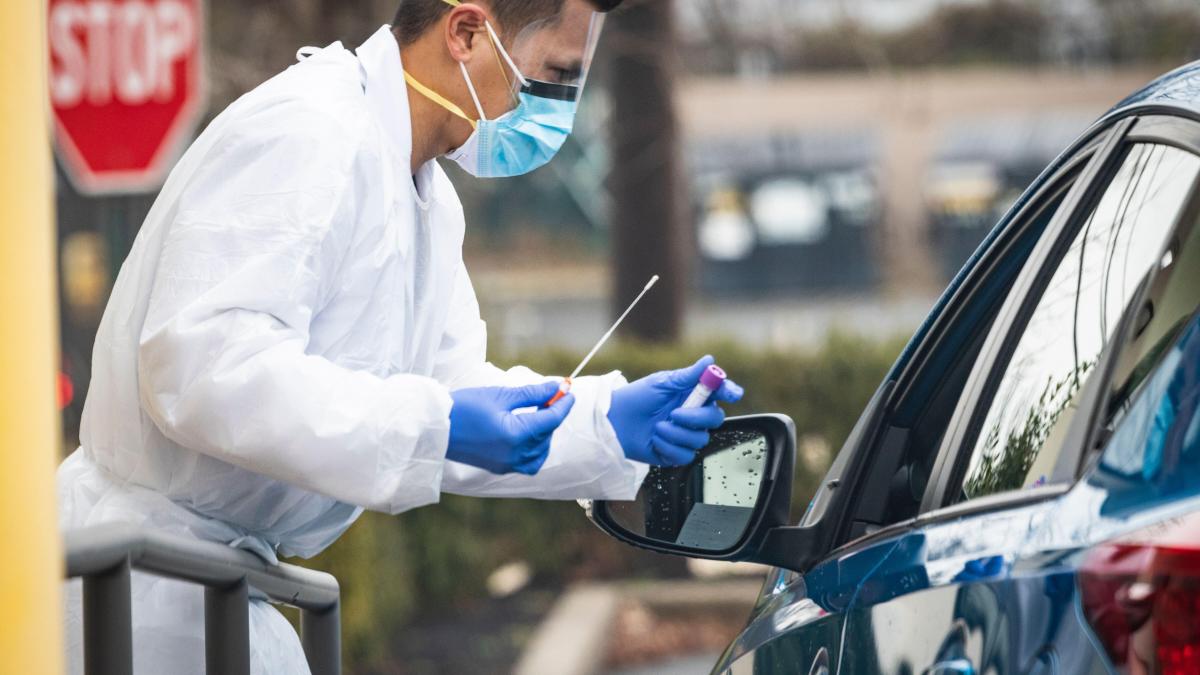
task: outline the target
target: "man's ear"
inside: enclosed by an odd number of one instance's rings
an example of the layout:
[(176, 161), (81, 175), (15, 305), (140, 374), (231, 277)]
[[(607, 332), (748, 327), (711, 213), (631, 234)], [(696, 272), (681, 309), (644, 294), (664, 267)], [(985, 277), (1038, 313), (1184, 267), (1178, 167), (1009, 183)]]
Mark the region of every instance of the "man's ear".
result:
[(446, 23), (446, 42), (452, 58), (459, 62), (468, 62), (478, 39), (488, 40), (486, 24), (487, 16), (483, 9), (474, 4), (464, 3), (450, 11)]

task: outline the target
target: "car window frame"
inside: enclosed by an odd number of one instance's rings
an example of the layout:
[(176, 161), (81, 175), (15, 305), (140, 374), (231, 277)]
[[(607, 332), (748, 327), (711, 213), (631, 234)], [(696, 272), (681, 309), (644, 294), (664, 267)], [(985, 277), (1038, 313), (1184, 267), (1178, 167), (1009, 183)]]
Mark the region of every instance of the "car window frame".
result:
[[(933, 321), (930, 330), (917, 346), (910, 361), (900, 373), (873, 429), (867, 453), (870, 457), (855, 483), (842, 488), (854, 491), (853, 505), (848, 511), (839, 536), (843, 544), (875, 536), (876, 532), (892, 530), (894, 526), (912, 522), (924, 512), (919, 507), (914, 515), (881, 525), (869, 532), (854, 534), (852, 527), (861, 511), (859, 503), (864, 499), (863, 491), (878, 477), (871, 473), (888, 450), (889, 440), (895, 436), (906, 444), (908, 434), (914, 431), (910, 402), (924, 393), (920, 383), (931, 378), (943, 379), (949, 375), (945, 367), (930, 375), (931, 364), (956, 346), (948, 343), (963, 332), (977, 335), (991, 325), (1007, 297), (1005, 293), (991, 301), (997, 306), (984, 317), (972, 316), (975, 306), (986, 301), (986, 286), (995, 283), (995, 276), (1004, 274), (1000, 269), (1009, 256), (1023, 256), (1022, 269), (1032, 250), (1024, 241), (1027, 231), (1042, 219), (1046, 209), (1053, 206), (1050, 218), (1062, 208), (1068, 195), (1107, 137), (1103, 131), (1078, 145), (1070, 156), (1057, 164), (1055, 168), (1018, 207), (998, 237), (988, 245), (961, 285)], [(951, 404), (951, 416), (957, 407), (960, 390)], [(974, 367), (978, 355), (963, 365), (969, 369)], [(967, 343), (979, 338), (968, 337)]]
[[(903, 366), (892, 373), (869, 403), (859, 423), (870, 417), (869, 437), (856, 441), (852, 440), (860, 433), (858, 427), (834, 461), (836, 466), (846, 453), (864, 450), (869, 457), (878, 452), (897, 413), (897, 407), (909, 395), (916, 381), (923, 376), (930, 359), (946, 347), (945, 340), (964, 318), (964, 313), (981, 293), (981, 286), (993, 278), (997, 266), (1007, 255), (1012, 255), (1022, 232), (1039, 216), (1048, 203), (1061, 197), (1063, 201), (1057, 208), (1055, 218), (1067, 205), (1071, 192), (1088, 179), (1088, 171), (1109, 145), (1114, 133), (1123, 134), (1126, 129), (1119, 124), (1098, 124), (1086, 132), (1051, 165), (1046, 176), (1039, 178), (1032, 193), (1025, 195), (1014, 205), (1015, 213), (1000, 222), (1008, 222), (1003, 231), (989, 236), (961, 274), (962, 283), (952, 284), (952, 292), (930, 318), (918, 341), (906, 348), (907, 360), (902, 356)], [(876, 530), (837, 542), (823, 560), (832, 559), (920, 526), (928, 519), (923, 505), (916, 516), (884, 525)], [(818, 498), (833, 489), (832, 481), (839, 490), (858, 490), (868, 477), (862, 470), (848, 483), (844, 467), (831, 482), (828, 473), (817, 493)], [(1046, 487), (1022, 495), (1022, 500), (1047, 498), (1061, 492), (1054, 487)], [(845, 537), (855, 508), (848, 508), (845, 517), (847, 522), (839, 523), (837, 539)], [(935, 485), (938, 470), (935, 464), (926, 492)], [(809, 521), (813, 508), (801, 520), (802, 524)], [(1053, 221), (1046, 226), (1047, 233), (1053, 225)], [(869, 443), (869, 449), (859, 447)]]
[[(1060, 257), (1104, 193), (1132, 145), (1148, 143), (1173, 147), (1200, 156), (1200, 124), (1190, 119), (1160, 114), (1122, 118), (1116, 122), (1117, 133), (1112, 134), (1079, 181), (1043, 234), (997, 316), (992, 335), (987, 338), (961, 396), (958, 406), (940, 448), (919, 518), (924, 519), (931, 514), (953, 515), (1002, 508), (1063, 493), (1081, 476), (1088, 445), (1094, 441), (1098, 407), (1103, 403), (1096, 397), (1079, 407), (1075, 415), (1086, 422), (1082, 433), (1067, 434), (1062, 451), (1076, 469), (1070, 477), (1055, 475), (1057, 482), (1037, 490), (1009, 490), (958, 502), (952, 501), (961, 488), (979, 432), (1010, 359), (1037, 305), (1048, 277), (1056, 271), (1046, 264)], [(1183, 218), (1196, 198), (1195, 184), (1181, 209), (1179, 218)], [(1124, 329), (1116, 331), (1108, 344), (1124, 345)], [(1107, 379), (1110, 374), (1097, 369), (1093, 376)], [(1110, 348), (1105, 347), (1100, 357), (1107, 361)]]

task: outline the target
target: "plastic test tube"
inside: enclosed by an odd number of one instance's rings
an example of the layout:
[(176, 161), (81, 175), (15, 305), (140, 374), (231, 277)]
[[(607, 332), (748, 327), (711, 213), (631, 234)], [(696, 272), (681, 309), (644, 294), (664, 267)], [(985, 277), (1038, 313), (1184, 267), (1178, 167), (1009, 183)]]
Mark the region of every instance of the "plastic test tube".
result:
[(561, 399), (568, 393), (569, 393), (572, 385), (572, 377), (565, 377), (560, 383), (558, 389), (551, 399), (544, 404), (543, 407), (548, 408)]
[(705, 405), (714, 392), (718, 390), (727, 378), (726, 373), (718, 366), (714, 364), (709, 366), (702, 374), (698, 384), (689, 395), (681, 407), (686, 408), (695, 408)]

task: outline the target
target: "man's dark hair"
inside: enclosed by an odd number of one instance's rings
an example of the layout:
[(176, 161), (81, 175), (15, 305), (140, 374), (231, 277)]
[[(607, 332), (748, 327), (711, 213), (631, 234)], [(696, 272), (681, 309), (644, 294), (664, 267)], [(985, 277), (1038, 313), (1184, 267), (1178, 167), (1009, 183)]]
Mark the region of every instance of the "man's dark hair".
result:
[[(393, 31), (401, 46), (408, 46), (435, 25), (452, 7), (443, 0), (401, 0), (399, 7), (392, 24)], [(492, 11), (501, 29), (507, 31), (518, 30), (537, 20), (554, 15), (560, 11), (565, 0), (487, 0), (486, 4)], [(624, 0), (588, 0), (598, 11), (607, 12), (616, 8)]]

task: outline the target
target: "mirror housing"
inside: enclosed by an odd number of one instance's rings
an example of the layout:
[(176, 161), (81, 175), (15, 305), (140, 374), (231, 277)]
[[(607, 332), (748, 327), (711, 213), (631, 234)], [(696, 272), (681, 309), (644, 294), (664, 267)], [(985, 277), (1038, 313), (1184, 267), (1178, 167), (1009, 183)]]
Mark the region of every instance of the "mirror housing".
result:
[[(764, 555), (764, 544), (771, 540), (770, 533), (782, 529), (792, 530), (800, 528), (788, 528), (796, 449), (794, 422), (786, 415), (769, 414), (730, 418), (713, 435), (761, 437), (765, 442), (765, 461), (762, 467), (762, 482), (744, 531), (735, 543), (722, 549), (712, 550), (674, 541), (652, 538), (632, 530), (614, 516), (613, 504), (629, 504), (625, 502), (594, 501), (587, 508), (589, 518), (602, 530), (625, 543), (662, 553), (717, 560), (767, 562), (774, 564), (775, 555)], [(652, 484), (664, 488), (664, 493), (674, 496), (685, 493), (686, 470), (653, 467), (644, 484)], [(697, 527), (684, 509), (670, 509), (663, 517), (667, 519), (666, 529), (671, 532), (682, 531), (686, 524), (695, 536)], [(694, 468), (717, 453), (707, 448), (698, 453)], [(721, 525), (702, 522), (699, 527), (717, 527)]]
[[(650, 539), (632, 532), (612, 518), (608, 501), (585, 502), (588, 517), (605, 532), (623, 542), (660, 553), (716, 560), (754, 562), (804, 573), (830, 553), (844, 534), (858, 479), (868, 461), (869, 442), (879, 431), (886, 403), (890, 398), (895, 382), (887, 378), (876, 391), (838, 454), (797, 525), (788, 524), (796, 453), (795, 426), (786, 415), (768, 414), (730, 418), (715, 434), (726, 431), (759, 433), (765, 437), (769, 456), (762, 486), (743, 536), (732, 548), (719, 551), (704, 550), (675, 543)], [(697, 456), (702, 460), (705, 455), (703, 450)]]

